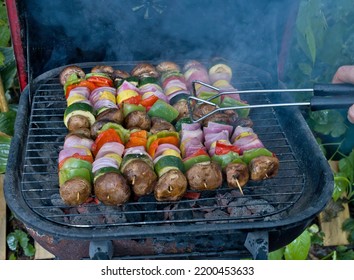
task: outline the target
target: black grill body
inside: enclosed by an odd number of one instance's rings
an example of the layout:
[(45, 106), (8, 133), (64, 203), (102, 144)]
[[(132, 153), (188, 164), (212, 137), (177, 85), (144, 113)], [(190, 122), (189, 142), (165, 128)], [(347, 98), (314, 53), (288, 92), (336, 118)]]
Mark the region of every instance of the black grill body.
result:
[[(112, 242), (114, 257), (127, 258), (241, 258), (252, 255), (253, 258), (266, 258), (267, 252), (281, 247), (289, 243), (298, 236), (325, 206), (331, 195), (333, 187), (333, 176), (327, 162), (300, 112), (297, 108), (265, 108), (252, 110), (250, 116), (254, 123), (254, 129), (266, 147), (275, 153), (280, 161), (279, 173), (276, 177), (259, 182), (250, 182), (244, 189), (245, 196), (224, 186), (215, 191), (202, 193), (201, 197), (196, 200), (185, 199), (176, 203), (156, 202), (153, 197), (147, 196), (118, 207), (89, 204), (78, 207), (68, 207), (60, 203), (57, 169), (57, 159), (67, 131), (63, 123), (63, 115), (66, 105), (62, 87), (59, 82), (58, 76), (63, 67), (59, 67), (42, 74), (26, 87), (21, 96), (16, 123), (16, 129), (11, 148), (5, 180), (5, 195), (8, 205), (18, 218), (25, 223), (33, 237), (46, 248), (60, 258), (82, 258), (89, 257), (89, 243), (103, 241)], [(238, 89), (261, 89), (272, 83), (271, 76), (266, 72), (248, 65), (238, 63), (231, 66), (237, 78), (233, 83)], [(273, 103), (277, 101), (292, 101), (288, 95), (268, 95), (240, 96), (251, 104), (264, 103)], [(137, 62), (105, 62), (117, 69), (131, 70)], [(77, 64), (87, 71), (97, 63)], [(153, 64), (157, 61), (147, 61)]]

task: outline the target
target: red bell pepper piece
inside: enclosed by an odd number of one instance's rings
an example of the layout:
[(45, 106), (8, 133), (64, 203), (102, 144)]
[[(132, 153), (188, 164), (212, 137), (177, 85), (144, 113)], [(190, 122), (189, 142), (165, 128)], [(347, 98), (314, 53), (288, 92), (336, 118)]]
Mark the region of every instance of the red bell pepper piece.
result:
[(151, 96), (147, 98), (142, 100), (140, 103), (142, 105), (147, 108), (149, 107), (150, 108), (159, 98), (156, 96), (155, 95), (151, 95)]
[(117, 142), (123, 144), (123, 142), (120, 137), (118, 133), (112, 128), (110, 128), (100, 133), (96, 139), (92, 146), (92, 152), (95, 156), (97, 153), (104, 144), (110, 142)]
[(215, 148), (215, 154), (218, 155), (223, 155), (229, 153), (231, 151), (235, 152), (239, 154), (240, 154), (240, 148), (239, 148), (236, 146), (230, 144), (226, 144), (222, 142), (218, 141), (217, 142)]

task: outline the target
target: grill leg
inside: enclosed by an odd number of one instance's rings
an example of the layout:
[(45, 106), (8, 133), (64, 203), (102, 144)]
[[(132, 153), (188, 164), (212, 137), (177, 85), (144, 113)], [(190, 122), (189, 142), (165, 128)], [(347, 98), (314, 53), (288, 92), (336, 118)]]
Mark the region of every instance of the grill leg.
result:
[(89, 247), (89, 255), (92, 260), (107, 260), (112, 259), (113, 253), (113, 248), (112, 241), (91, 241)]
[(249, 232), (247, 235), (244, 245), (249, 251), (252, 255), (254, 260), (267, 260), (268, 258), (268, 253), (269, 249), (268, 248), (269, 244), (268, 239), (268, 233), (266, 232)]

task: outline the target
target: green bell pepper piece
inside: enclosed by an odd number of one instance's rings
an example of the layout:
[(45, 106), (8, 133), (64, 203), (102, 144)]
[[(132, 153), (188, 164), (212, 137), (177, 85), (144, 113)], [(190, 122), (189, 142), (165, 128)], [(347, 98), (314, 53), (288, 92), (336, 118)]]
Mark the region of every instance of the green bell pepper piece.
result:
[(84, 168), (76, 168), (72, 169), (61, 169), (59, 172), (59, 186), (61, 186), (67, 181), (74, 178), (80, 178), (85, 179), (89, 182), (92, 182), (92, 174), (88, 169)]
[(222, 155), (216, 155), (216, 154), (212, 156), (212, 161), (216, 162), (222, 169), (226, 167), (229, 163), (237, 159), (239, 159), (241, 162), (240, 156), (235, 152), (231, 151), (227, 153)]
[(185, 171), (187, 171), (193, 166), (198, 163), (206, 162), (210, 162), (210, 157), (207, 155), (198, 155), (200, 156), (196, 156), (184, 159), (183, 162)]
[(72, 157), (69, 158), (64, 160), (63, 164), (60, 169), (72, 169), (81, 168), (85, 168), (90, 171), (92, 170), (92, 164), (89, 162), (85, 160), (80, 159)]
[(124, 103), (123, 108), (123, 112), (124, 118), (130, 114), (131, 113), (135, 111), (139, 111), (146, 112), (146, 108), (140, 104), (138, 105), (126, 103)]
[(160, 99), (153, 104), (153, 105), (148, 112), (148, 115), (151, 117), (159, 117), (164, 119), (169, 122), (171, 122), (177, 118), (179, 114), (179, 113), (175, 108), (164, 101)]
[[(214, 92), (204, 92), (204, 91), (199, 93), (198, 98), (205, 100), (207, 100), (212, 97), (216, 95), (216, 93)], [(221, 97), (220, 96), (216, 98), (214, 98), (210, 100), (209, 101), (217, 105), (219, 105), (221, 101)]]
[[(220, 105), (221, 108), (239, 106), (245, 106), (248, 104), (242, 103), (244, 102), (232, 98), (227, 96), (226, 95)], [(248, 108), (246, 109), (237, 109), (236, 112), (237, 112), (239, 117), (244, 118), (248, 116), (250, 112), (250, 109)]]
[(268, 150), (269, 149), (263, 148), (256, 148), (254, 149), (253, 149), (246, 151), (243, 152), (242, 159), (246, 164), (249, 164), (250, 161), (255, 158), (261, 156), (273, 156), (273, 153)]

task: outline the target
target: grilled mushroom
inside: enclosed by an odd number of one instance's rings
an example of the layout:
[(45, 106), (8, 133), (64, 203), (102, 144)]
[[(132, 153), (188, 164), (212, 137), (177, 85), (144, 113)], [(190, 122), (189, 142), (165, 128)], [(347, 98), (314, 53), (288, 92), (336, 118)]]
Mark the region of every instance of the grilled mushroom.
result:
[(182, 198), (185, 193), (187, 189), (187, 181), (185, 176), (180, 170), (176, 169), (172, 169), (167, 172), (160, 177), (155, 187), (154, 193), (156, 200), (161, 201), (176, 201)]
[(68, 79), (72, 74), (77, 74), (75, 75), (79, 76), (77, 77), (82, 79), (85, 78), (85, 73), (80, 67), (73, 65), (75, 66), (68, 66), (62, 70), (59, 77), (61, 85), (63, 85), (64, 86)]
[(111, 78), (114, 72), (114, 70), (112, 66), (106, 65), (98, 65), (96, 66), (91, 69), (91, 73), (103, 73), (109, 75)]
[(250, 178), (253, 180), (257, 181), (273, 177), (278, 173), (279, 164), (279, 160), (275, 157), (267, 156), (261, 156), (254, 158), (249, 164)]
[(100, 113), (96, 118), (96, 121), (106, 121), (122, 124), (124, 120), (124, 116), (122, 110), (115, 108), (109, 108)]
[(132, 186), (133, 191), (137, 196), (141, 196), (149, 194), (153, 192), (157, 181), (157, 176), (154, 171), (147, 163), (140, 159), (137, 159), (128, 163), (124, 168), (123, 174), (127, 181), (130, 186)]
[(146, 63), (141, 63), (137, 65), (136, 65), (132, 71), (131, 70), (131, 75), (134, 76), (141, 78), (148, 77), (152, 77), (156, 78), (159, 77), (159, 74), (155, 67), (153, 65)]
[(198, 191), (205, 190), (213, 190), (221, 186), (222, 182), (222, 175), (221, 168), (216, 163), (212, 162), (204, 162), (198, 163), (193, 165), (186, 173), (186, 175), (190, 189)]
[(124, 120), (125, 126), (128, 129), (139, 128), (143, 130), (150, 130), (151, 124), (151, 120), (149, 116), (144, 112), (140, 111), (136, 111), (132, 112), (127, 115)]
[(89, 129), (90, 127), (90, 122), (88, 118), (82, 115), (73, 115), (75, 116), (71, 116), (68, 121), (68, 130), (71, 131), (75, 131), (81, 129)]
[[(233, 124), (237, 119), (237, 113), (234, 111), (230, 110), (226, 110), (223, 112), (217, 112), (202, 120), (202, 124), (203, 126), (207, 126), (208, 122), (218, 122), (228, 124)], [(198, 119), (213, 111), (217, 109), (216, 106), (215, 106), (208, 104), (201, 104), (195, 109), (193, 113), (193, 118)]]
[(63, 183), (65, 184), (61, 185), (59, 190), (61, 198), (62, 198), (64, 202), (68, 205), (74, 206), (75, 205), (79, 205), (85, 202), (90, 197), (91, 193), (91, 187), (92, 189), (90, 182), (82, 178), (73, 178)]
[(172, 71), (180, 71), (180, 67), (176, 63), (169, 61), (165, 61), (160, 63), (156, 66), (157, 71), (161, 73)]
[(91, 133), (91, 137), (94, 139), (96, 139), (98, 135), (98, 131), (103, 127), (103, 125), (109, 122), (108, 120), (99, 120), (101, 121), (96, 121), (91, 127), (90, 131)]
[(150, 132), (153, 134), (155, 134), (160, 131), (175, 131), (175, 127), (172, 124), (161, 118), (156, 117), (152, 117), (151, 120), (151, 127)]
[(131, 192), (129, 187), (124, 177), (120, 174), (112, 172), (109, 172), (104, 174), (97, 178), (94, 184), (94, 192), (96, 196), (103, 204), (108, 205), (119, 205), (123, 204), (129, 200)]
[(242, 163), (229, 163), (225, 168), (225, 173), (228, 186), (232, 188), (240, 188), (244, 186), (248, 182), (249, 178), (249, 172), (248, 167), (246, 164)]
[(186, 99), (181, 99), (176, 103), (172, 106), (178, 111), (179, 114), (176, 120), (178, 120), (182, 118), (190, 116), (189, 115), (189, 111), (187, 101)]

